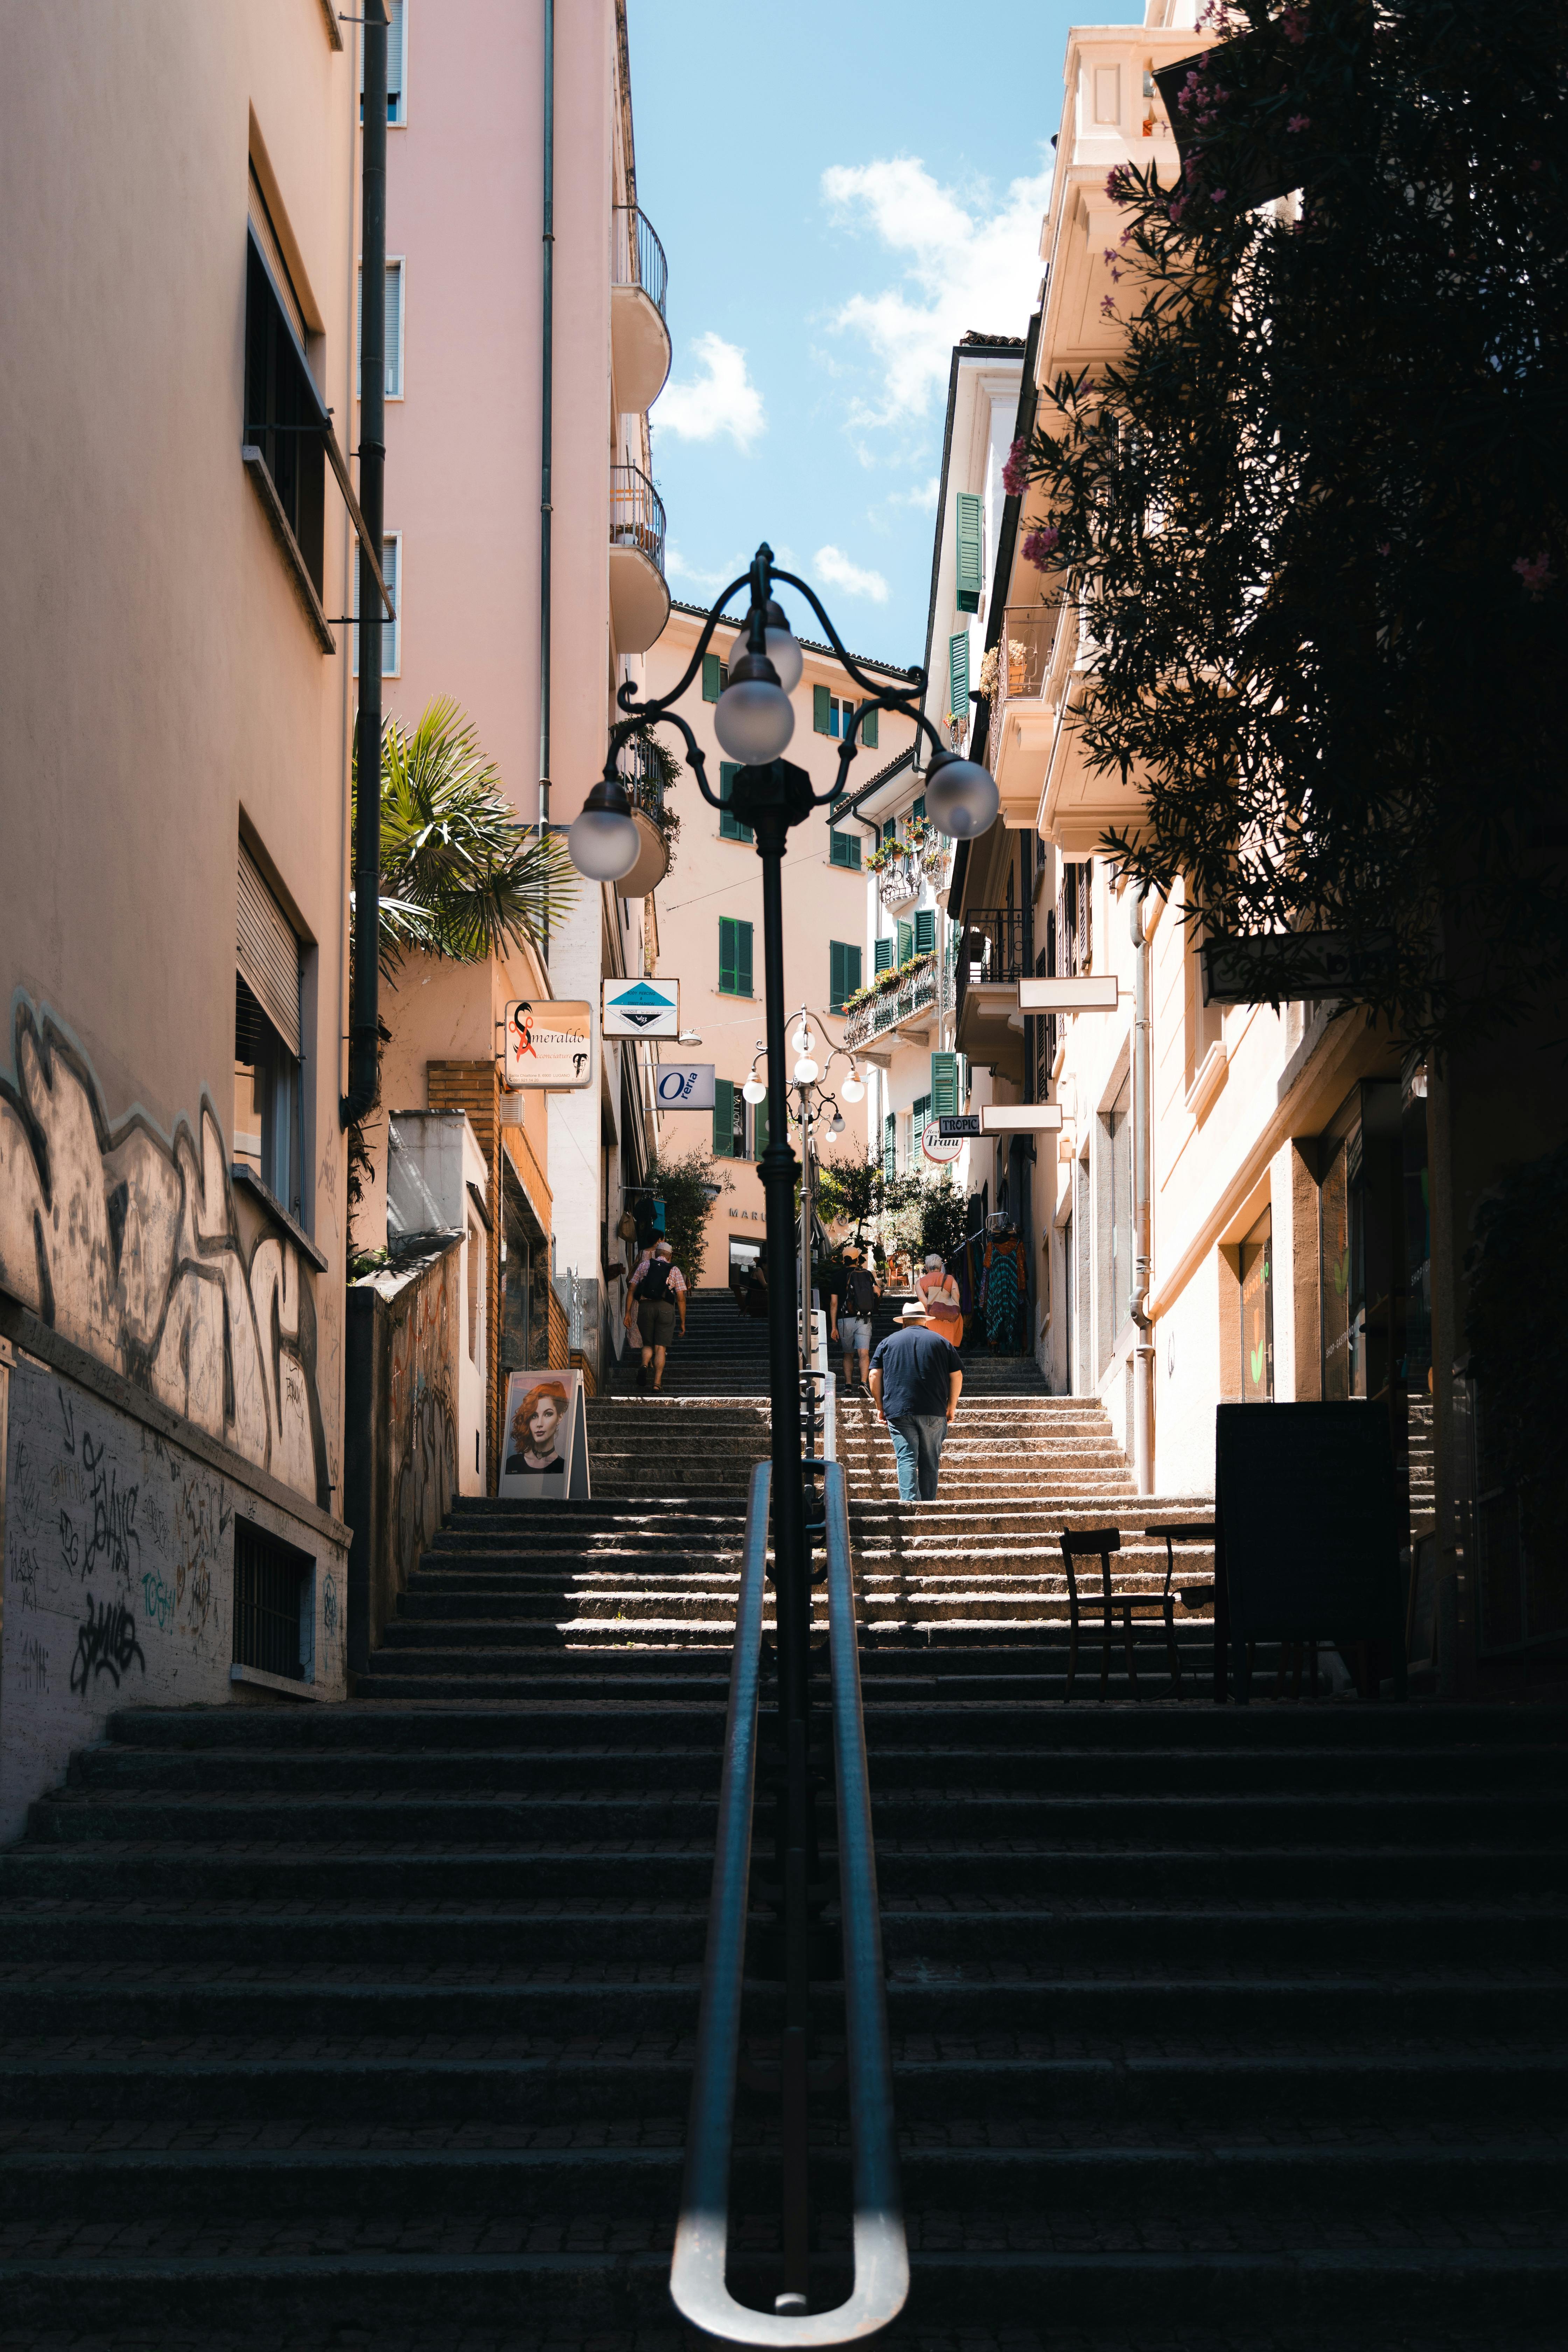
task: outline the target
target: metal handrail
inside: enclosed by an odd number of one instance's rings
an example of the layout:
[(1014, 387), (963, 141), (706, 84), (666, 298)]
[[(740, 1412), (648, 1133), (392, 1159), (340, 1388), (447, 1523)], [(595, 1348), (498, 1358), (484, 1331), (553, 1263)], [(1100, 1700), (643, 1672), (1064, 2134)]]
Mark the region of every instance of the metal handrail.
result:
[(671, 2297), (688, 2322), (720, 2340), (758, 2347), (821, 2347), (866, 2339), (891, 2323), (907, 2299), (910, 2280), (893, 2123), (891, 2074), (843, 1466), (831, 1462), (825, 1470), (831, 1672), (848, 2084), (852, 2142), (854, 2286), (847, 2303), (819, 2314), (762, 2313), (735, 2302), (726, 2284), (729, 2187), (747, 1926), (771, 1463), (752, 1471), (737, 1615), (714, 1873), (682, 2196), (670, 2275)]
[(668, 263), (662, 244), (646, 215), (636, 205), (614, 207), (613, 224), (612, 285), (638, 288), (648, 295), (663, 317), (666, 312)]
[(633, 547), (650, 559), (663, 575), (665, 568), (666, 516), (662, 499), (649, 478), (635, 464), (612, 464), (610, 488), (610, 544)]

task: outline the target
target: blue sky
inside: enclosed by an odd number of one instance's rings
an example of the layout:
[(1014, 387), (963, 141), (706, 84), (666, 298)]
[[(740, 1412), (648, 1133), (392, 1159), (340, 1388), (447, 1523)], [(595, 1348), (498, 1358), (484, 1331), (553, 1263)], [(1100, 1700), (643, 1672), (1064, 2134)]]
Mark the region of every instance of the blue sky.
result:
[(765, 535), (789, 567), (812, 579), (850, 649), (903, 664), (922, 654), (950, 348), (965, 328), (1023, 334), (1040, 276), (1037, 242), (1060, 107), (1065, 36), (1070, 22), (1142, 22), (1142, 0), (1098, 0), (1091, 9), (1054, 1), (798, 0), (756, 8), (707, 0), (628, 0), (638, 196), (669, 257), (668, 317), (675, 354), (670, 382), (652, 411), (655, 471), (668, 511), (670, 587), (679, 599), (707, 602)]

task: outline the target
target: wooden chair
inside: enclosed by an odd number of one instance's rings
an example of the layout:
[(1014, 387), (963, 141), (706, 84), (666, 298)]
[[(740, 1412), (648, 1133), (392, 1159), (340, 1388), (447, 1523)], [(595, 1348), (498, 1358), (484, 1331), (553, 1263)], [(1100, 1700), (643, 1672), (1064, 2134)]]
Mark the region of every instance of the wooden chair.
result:
[[(1275, 1691), (1276, 1699), (1285, 1696), (1287, 1674), (1291, 1673), (1290, 1696), (1296, 1700), (1300, 1696), (1304, 1658), (1310, 1661), (1310, 1694), (1315, 1700), (1318, 1690), (1318, 1643), (1281, 1643)], [(1173, 1546), (1177, 1543), (1215, 1543), (1218, 1530), (1215, 1521), (1173, 1523), (1143, 1530), (1146, 1539), (1163, 1538), (1167, 1552), (1166, 1591), (1171, 1591), (1173, 1575)], [(1217, 1580), (1175, 1589), (1184, 1608), (1194, 1612), (1208, 1604), (1217, 1604)], [(1247, 1673), (1249, 1677), (1255, 1663), (1256, 1643), (1247, 1644)]]
[(1114, 1591), (1110, 1558), (1121, 1549), (1121, 1535), (1116, 1527), (1089, 1529), (1064, 1529), (1060, 1539), (1068, 1588), (1070, 1620), (1069, 1650), (1065, 1701), (1070, 1701), (1076, 1671), (1081, 1605), (1075, 1569), (1076, 1559), (1099, 1558), (1100, 1571), (1101, 1645), (1100, 1700), (1107, 1697), (1110, 1646), (1116, 1631), (1115, 1620), (1119, 1612), (1126, 1651), (1129, 1681), (1134, 1698), (1137, 1695), (1134, 1617), (1153, 1612), (1163, 1617), (1172, 1674), (1179, 1693), (1180, 1668), (1173, 1627), (1173, 1601), (1169, 1572), (1162, 1594)]

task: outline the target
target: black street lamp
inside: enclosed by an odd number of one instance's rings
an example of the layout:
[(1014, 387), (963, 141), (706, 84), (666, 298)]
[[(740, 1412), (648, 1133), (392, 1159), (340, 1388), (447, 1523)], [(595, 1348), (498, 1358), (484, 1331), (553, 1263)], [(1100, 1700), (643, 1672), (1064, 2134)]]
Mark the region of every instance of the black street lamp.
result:
[[(996, 817), (1000, 796), (988, 771), (946, 748), (921, 707), (926, 675), (911, 667), (904, 693), (871, 679), (847, 652), (817, 596), (805, 581), (774, 567), (772, 550), (763, 543), (746, 574), (728, 584), (712, 605), (687, 669), (666, 696), (644, 702), (632, 680), (621, 686), (617, 699), (630, 716), (612, 730), (605, 772), (567, 835), (573, 861), (587, 877), (612, 882), (631, 870), (640, 845), (617, 759), (625, 740), (658, 722), (679, 729), (701, 793), (715, 810), (722, 803), (707, 778), (703, 751), (675, 705), (700, 674), (702, 660), (730, 600), (749, 584), (750, 609), (729, 649), (729, 681), (715, 709), (715, 727), (721, 747), (741, 763), (728, 803), (731, 814), (752, 827), (763, 869), (764, 1001), (768, 1068), (769, 1141), (762, 1160), (768, 1257), (774, 1570), (781, 1706), (786, 1723), (804, 1722), (809, 1661), (809, 1564), (805, 1554), (797, 1341), (790, 1311), (795, 1160), (788, 1140), (781, 867), (788, 831), (813, 812), (843, 796), (865, 715), (881, 709), (905, 714), (931, 744), (925, 794), (928, 820), (938, 831), (961, 840), (985, 833)], [(844, 669), (864, 691), (839, 745), (837, 782), (817, 794), (805, 770), (781, 758), (795, 724), (790, 692), (802, 675), (803, 655), (773, 593), (775, 583), (795, 589), (809, 604)]]
[[(762, 545), (749, 572), (726, 586), (711, 607), (686, 671), (666, 696), (645, 702), (628, 680), (616, 698), (629, 717), (612, 729), (605, 772), (567, 835), (573, 862), (589, 878), (613, 882), (631, 871), (640, 845), (617, 759), (625, 741), (658, 722), (678, 728), (704, 799), (717, 810), (722, 803), (707, 779), (703, 751), (675, 705), (697, 677), (726, 604), (749, 584), (750, 608), (728, 651), (728, 682), (715, 710), (715, 729), (723, 750), (740, 763), (727, 806), (752, 829), (763, 869), (764, 994), (770, 1139), (762, 1158), (768, 1268), (773, 1535), (780, 1717), (785, 1760), (784, 1855), (786, 2019), (784, 2051), (785, 2137), (804, 2166), (808, 1954), (808, 1858), (814, 1850), (807, 1749), (811, 1581), (802, 1452), (800, 1370), (806, 1327), (792, 1328), (795, 1156), (789, 1145), (781, 870), (787, 833), (814, 811), (843, 796), (864, 718), (880, 709), (906, 715), (932, 745), (926, 786), (927, 818), (937, 830), (958, 839), (982, 835), (994, 823), (1000, 800), (990, 772), (945, 747), (921, 708), (926, 674), (911, 667), (904, 693), (871, 679), (847, 651), (817, 596), (803, 580), (773, 567), (771, 548)], [(818, 795), (806, 771), (782, 758), (795, 728), (790, 693), (802, 677), (803, 655), (772, 592), (779, 583), (805, 598), (844, 669), (865, 692), (840, 741), (837, 783)], [(786, 2234), (786, 2285), (804, 2262), (803, 2217)]]

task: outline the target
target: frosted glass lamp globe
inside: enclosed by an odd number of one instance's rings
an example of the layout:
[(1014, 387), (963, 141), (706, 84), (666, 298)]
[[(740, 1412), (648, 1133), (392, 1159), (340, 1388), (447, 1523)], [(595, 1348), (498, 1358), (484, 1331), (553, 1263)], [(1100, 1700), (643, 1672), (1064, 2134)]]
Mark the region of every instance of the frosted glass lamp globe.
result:
[(864, 1082), (853, 1073), (842, 1082), (841, 1092), (844, 1099), (851, 1103), (858, 1103), (864, 1097), (866, 1090)]
[[(790, 630), (780, 605), (771, 601), (766, 611), (765, 638), (767, 656), (777, 672), (779, 682), (786, 695), (792, 692), (800, 680), (804, 663), (802, 649)], [(742, 626), (731, 643), (726, 658), (731, 674), (749, 649), (749, 623)]]
[(925, 793), (926, 815), (937, 831), (953, 839), (970, 839), (988, 832), (999, 811), (999, 793), (991, 773), (976, 762), (945, 752), (937, 752), (930, 761)]
[(744, 1100), (754, 1106), (765, 1100), (767, 1093), (766, 1084), (752, 1073), (742, 1085), (742, 1091)]
[(714, 724), (721, 747), (742, 765), (765, 766), (783, 752), (793, 736), (795, 715), (793, 706), (768, 661), (745, 653), (738, 659), (715, 709)]
[(794, 1066), (794, 1079), (797, 1084), (807, 1085), (815, 1081), (818, 1075), (818, 1065), (808, 1054), (797, 1059)]
[(632, 817), (624, 790), (601, 781), (592, 790), (583, 809), (567, 832), (568, 850), (574, 866), (588, 878), (599, 881), (616, 881), (630, 872), (641, 851), (641, 836)]

